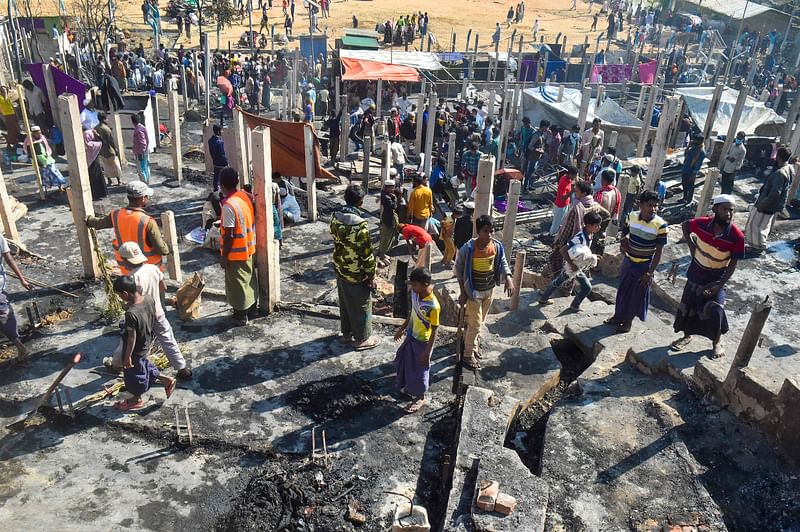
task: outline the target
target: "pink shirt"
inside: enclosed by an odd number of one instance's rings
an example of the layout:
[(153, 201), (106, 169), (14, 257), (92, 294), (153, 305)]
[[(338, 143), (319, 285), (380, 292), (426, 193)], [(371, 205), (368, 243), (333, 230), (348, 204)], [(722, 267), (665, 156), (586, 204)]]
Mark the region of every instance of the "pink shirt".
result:
[(133, 153), (136, 155), (141, 155), (147, 151), (149, 143), (149, 141), (146, 129), (143, 124), (139, 123), (134, 127), (133, 136)]
[(88, 129), (83, 132), (85, 147), (87, 161), (87, 165), (91, 165), (97, 158), (102, 147), (102, 142), (95, 137), (95, 133), (93, 129)]

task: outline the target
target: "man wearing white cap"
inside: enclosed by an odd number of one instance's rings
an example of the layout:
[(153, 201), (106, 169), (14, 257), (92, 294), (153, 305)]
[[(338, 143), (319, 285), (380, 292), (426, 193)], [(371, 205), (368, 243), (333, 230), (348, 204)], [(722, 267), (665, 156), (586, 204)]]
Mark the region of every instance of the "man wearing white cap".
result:
[[(155, 304), (155, 319), (152, 325), (153, 331), (172, 367), (176, 370), (178, 379), (190, 379), (192, 374), (181, 352), (174, 335), (173, 330), (165, 314), (161, 301), (166, 288), (163, 274), (159, 268), (149, 263), (136, 242), (127, 242), (120, 246), (119, 253), (124, 262), (129, 275), (135, 279), (137, 287), (143, 295), (151, 297)], [(120, 347), (114, 354), (109, 365), (113, 370), (122, 368), (122, 351)], [(104, 364), (110, 361), (104, 359)]]
[(722, 194), (713, 198), (712, 216), (691, 219), (682, 223), (683, 236), (688, 245), (692, 260), (687, 273), (687, 280), (673, 327), (676, 332), (683, 332), (684, 336), (671, 344), (672, 350), (681, 351), (691, 342), (693, 333), (704, 336), (712, 341), (713, 349), (710, 359), (724, 356), (724, 349), (721, 344), (721, 338), (728, 330), (728, 324), (724, 309), (726, 294), (724, 286), (735, 270), (738, 260), (745, 256), (745, 240), (742, 231), (732, 223), (736, 199), (732, 195)]
[(128, 274), (127, 268), (119, 251), (121, 246), (126, 242), (136, 242), (146, 258), (148, 263), (160, 266), (162, 262), (162, 256), (169, 254), (169, 250), (154, 219), (145, 213), (145, 208), (153, 191), (142, 181), (132, 181), (127, 187), (128, 206), (122, 209), (114, 209), (104, 217), (89, 216), (86, 222), (88, 226), (97, 229), (114, 229), (115, 237), (112, 243), (115, 251), (116, 259), (123, 274)]

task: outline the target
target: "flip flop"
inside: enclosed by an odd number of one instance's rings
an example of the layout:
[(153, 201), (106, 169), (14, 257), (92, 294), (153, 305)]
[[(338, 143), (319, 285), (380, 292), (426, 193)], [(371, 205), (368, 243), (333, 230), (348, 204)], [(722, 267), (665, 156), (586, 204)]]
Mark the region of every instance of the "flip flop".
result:
[(674, 341), (670, 344), (670, 348), (675, 351), (680, 351), (688, 346), (692, 339), (691, 337), (683, 337)]
[(136, 403), (131, 403), (126, 399), (118, 402), (114, 404), (114, 408), (121, 411), (126, 411), (137, 410), (143, 408), (146, 403), (142, 400)]
[(403, 409), (409, 414), (418, 412), (421, 408), (427, 404), (427, 399), (418, 399)]
[(354, 347), (355, 351), (363, 351), (372, 349), (376, 347), (380, 344), (379, 340), (375, 338), (370, 338), (358, 344)]
[(170, 398), (175, 389), (175, 388), (177, 384), (177, 379), (173, 378), (170, 383), (165, 386), (165, 391), (167, 399), (168, 398)]
[(620, 324), (615, 330), (615, 334), (624, 334), (630, 332), (632, 327), (631, 325), (624, 325)]
[(721, 358), (725, 356), (725, 351), (723, 347), (719, 344), (718, 344), (713, 347), (712, 352), (711, 354), (707, 355), (709, 359), (715, 360)]

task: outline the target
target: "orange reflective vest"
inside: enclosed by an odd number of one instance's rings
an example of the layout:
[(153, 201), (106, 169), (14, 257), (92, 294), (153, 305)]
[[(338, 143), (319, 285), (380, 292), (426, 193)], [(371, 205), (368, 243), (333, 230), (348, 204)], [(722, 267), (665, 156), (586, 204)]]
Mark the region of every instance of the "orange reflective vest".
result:
[(112, 243), (115, 253), (116, 260), (123, 274), (126, 275), (130, 272), (124, 265), (124, 261), (119, 253), (120, 246), (126, 242), (136, 242), (144, 255), (147, 259), (147, 263), (156, 265), (160, 267), (162, 262), (162, 256), (160, 251), (150, 246), (146, 237), (146, 229), (149, 222), (152, 218), (148, 215), (140, 211), (127, 209), (119, 209), (111, 211), (111, 218), (115, 234), (115, 238)]
[(226, 199), (225, 204), (231, 206), (235, 214), (235, 226), (231, 228), (220, 227), (223, 240), (230, 231), (232, 235), (232, 244), (227, 259), (230, 261), (246, 261), (256, 252), (255, 241), (254, 208), (251, 199), (245, 192), (238, 191)]

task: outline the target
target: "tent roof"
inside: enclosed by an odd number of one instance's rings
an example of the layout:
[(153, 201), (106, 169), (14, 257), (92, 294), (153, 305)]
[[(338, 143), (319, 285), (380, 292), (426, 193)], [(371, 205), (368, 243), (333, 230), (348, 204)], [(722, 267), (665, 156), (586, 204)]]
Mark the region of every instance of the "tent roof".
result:
[(686, 2), (736, 20), (740, 20), (750, 18), (772, 10), (772, 8), (747, 0), (686, 0)]
[[(748, 96), (737, 128), (748, 134), (756, 134), (756, 130), (762, 126), (785, 124), (785, 118), (778, 115), (771, 108), (767, 108), (764, 103)], [(714, 89), (710, 87), (686, 87), (677, 89), (676, 92), (682, 96), (692, 117), (700, 129), (704, 129)], [(714, 120), (714, 128), (720, 134), (727, 134), (734, 107), (738, 98), (738, 91), (726, 87), (723, 91), (717, 113)]]
[(356, 47), (360, 49), (378, 50), (379, 46), (377, 39), (370, 37), (360, 36), (346, 35), (341, 38), (342, 46)]
[(341, 58), (363, 59), (383, 63), (408, 66), (418, 70), (425, 70), (434, 71), (444, 69), (435, 53), (419, 52), (409, 52), (386, 50), (363, 50), (341, 49), (339, 54)]
[(420, 77), (415, 69), (407, 66), (395, 64), (390, 64), (362, 59), (346, 58), (340, 59), (346, 71), (342, 79), (349, 81), (364, 80), (381, 80), (414, 82), (419, 81)]

